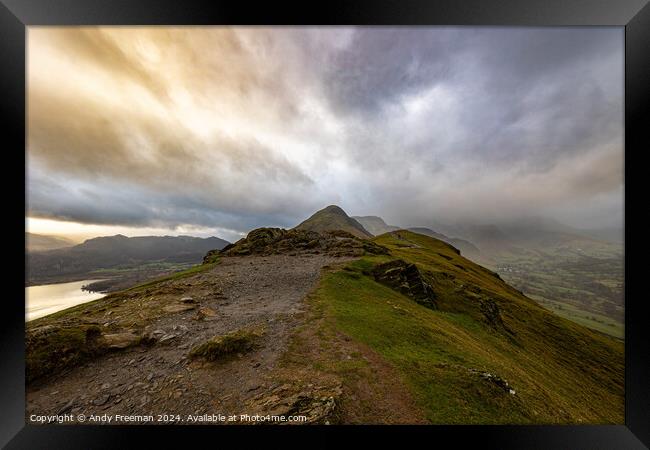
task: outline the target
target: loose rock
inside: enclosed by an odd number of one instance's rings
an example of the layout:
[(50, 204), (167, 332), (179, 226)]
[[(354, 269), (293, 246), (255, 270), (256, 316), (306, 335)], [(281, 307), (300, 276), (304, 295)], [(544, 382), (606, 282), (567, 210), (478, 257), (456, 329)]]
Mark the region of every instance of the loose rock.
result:
[(191, 310), (196, 308), (196, 305), (192, 304), (173, 304), (163, 308), (163, 311), (170, 313), (174, 313), (186, 311)]

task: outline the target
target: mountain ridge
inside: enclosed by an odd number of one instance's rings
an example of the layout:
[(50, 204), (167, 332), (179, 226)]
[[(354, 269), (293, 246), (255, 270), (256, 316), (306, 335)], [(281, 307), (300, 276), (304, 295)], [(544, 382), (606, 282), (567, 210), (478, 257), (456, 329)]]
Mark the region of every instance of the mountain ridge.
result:
[(31, 252), (52, 250), (61, 248), (74, 246), (76, 244), (73, 240), (60, 236), (38, 234), (29, 232), (25, 232), (26, 251)]
[(26, 281), (33, 282), (52, 277), (83, 274), (98, 269), (107, 269), (122, 265), (155, 261), (182, 262), (200, 262), (207, 251), (216, 248), (222, 248), (230, 243), (217, 237), (203, 238), (184, 236), (146, 236), (128, 237), (119, 234), (111, 236), (104, 236), (88, 239), (82, 243), (71, 247), (27, 254)]
[(459, 249), (465, 256), (476, 257), (480, 252), (479, 248), (471, 242), (465, 239), (457, 238), (451, 238), (443, 234), (426, 227), (400, 227), (392, 225), (388, 225), (380, 216), (353, 216), (359, 223), (375, 236), (378, 236), (385, 233), (393, 231), (397, 231), (402, 229), (411, 231), (439, 239)]
[(400, 229), (400, 227), (389, 225), (379, 216), (352, 216), (352, 218), (356, 220), (368, 231), (375, 236), (391, 231), (396, 231)]

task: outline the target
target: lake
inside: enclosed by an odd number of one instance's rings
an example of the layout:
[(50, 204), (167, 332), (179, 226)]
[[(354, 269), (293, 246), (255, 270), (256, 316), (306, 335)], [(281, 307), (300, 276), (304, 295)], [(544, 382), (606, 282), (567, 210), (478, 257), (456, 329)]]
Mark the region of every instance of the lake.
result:
[(105, 294), (94, 292), (83, 291), (81, 287), (100, 280), (84, 280), (80, 281), (25, 287), (26, 303), (25, 321), (28, 321), (51, 314), (58, 311), (81, 304), (104, 297)]

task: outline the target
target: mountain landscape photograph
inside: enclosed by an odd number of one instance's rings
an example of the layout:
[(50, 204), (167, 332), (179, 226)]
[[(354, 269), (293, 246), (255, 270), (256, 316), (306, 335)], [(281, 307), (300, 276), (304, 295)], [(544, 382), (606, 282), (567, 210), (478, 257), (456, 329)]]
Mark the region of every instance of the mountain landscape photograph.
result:
[(27, 125), (25, 237), (25, 423), (37, 425), (591, 425), (625, 424), (625, 290), (623, 97), (624, 30), (616, 27), (77, 27), (30, 27), (27, 33)]

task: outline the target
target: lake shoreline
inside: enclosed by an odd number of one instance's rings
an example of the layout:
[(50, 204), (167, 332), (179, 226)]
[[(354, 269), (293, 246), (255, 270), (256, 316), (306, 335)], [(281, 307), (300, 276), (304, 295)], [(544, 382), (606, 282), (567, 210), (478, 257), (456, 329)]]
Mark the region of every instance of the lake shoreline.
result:
[(25, 287), (25, 321), (29, 322), (39, 318), (44, 317), (69, 308), (103, 298), (106, 294), (87, 289), (87, 287), (93, 283), (100, 281), (99, 279), (87, 279), (68, 282), (54, 283)]

